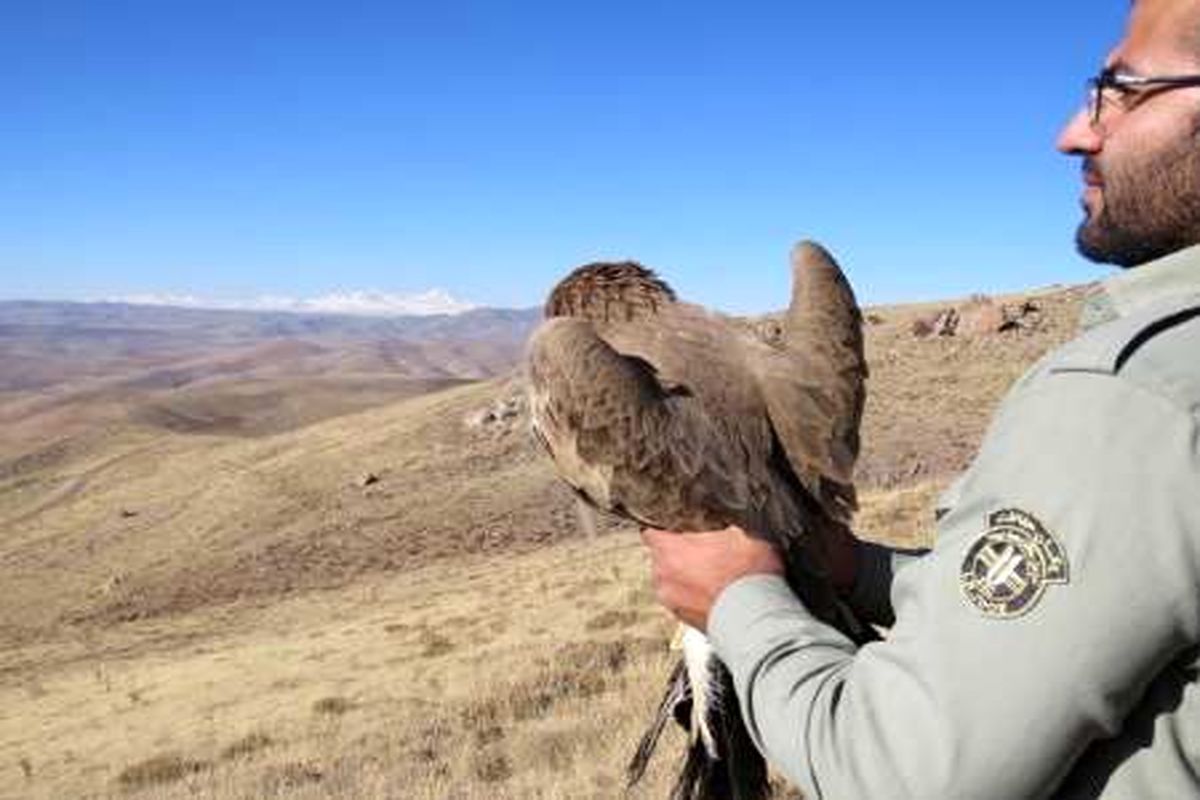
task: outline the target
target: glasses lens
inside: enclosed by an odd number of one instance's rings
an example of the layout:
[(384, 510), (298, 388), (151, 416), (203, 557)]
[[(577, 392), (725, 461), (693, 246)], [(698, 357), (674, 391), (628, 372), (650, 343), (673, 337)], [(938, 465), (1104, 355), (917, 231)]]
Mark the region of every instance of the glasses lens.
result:
[(1099, 125), (1101, 109), (1101, 77), (1097, 76), (1088, 80), (1086, 87), (1087, 92), (1086, 99), (1087, 112), (1092, 125)]
[(1115, 72), (1111, 67), (1106, 67), (1088, 81), (1088, 108), (1092, 126), (1099, 125), (1105, 99), (1105, 91), (1116, 85)]

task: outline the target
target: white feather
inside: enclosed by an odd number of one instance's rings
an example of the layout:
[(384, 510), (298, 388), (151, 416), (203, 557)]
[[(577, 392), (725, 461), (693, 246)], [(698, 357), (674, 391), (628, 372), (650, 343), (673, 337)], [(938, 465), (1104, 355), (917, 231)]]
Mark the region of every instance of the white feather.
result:
[(712, 685), (714, 678), (712, 667), (713, 649), (705, 634), (691, 627), (684, 627), (682, 637), (682, 646), (686, 670), (693, 697), (691, 734), (700, 738), (710, 759), (718, 760), (720, 756), (713, 732), (708, 723), (708, 711), (713, 702)]

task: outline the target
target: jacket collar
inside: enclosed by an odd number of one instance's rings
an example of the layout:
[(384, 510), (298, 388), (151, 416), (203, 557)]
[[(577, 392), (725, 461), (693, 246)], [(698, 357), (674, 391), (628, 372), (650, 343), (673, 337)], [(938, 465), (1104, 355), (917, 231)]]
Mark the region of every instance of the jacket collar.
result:
[(1101, 323), (1128, 316), (1136, 311), (1187, 295), (1200, 295), (1200, 244), (1173, 253), (1161, 258), (1118, 273), (1098, 284), (1084, 298), (1080, 315), (1080, 327), (1085, 330)]

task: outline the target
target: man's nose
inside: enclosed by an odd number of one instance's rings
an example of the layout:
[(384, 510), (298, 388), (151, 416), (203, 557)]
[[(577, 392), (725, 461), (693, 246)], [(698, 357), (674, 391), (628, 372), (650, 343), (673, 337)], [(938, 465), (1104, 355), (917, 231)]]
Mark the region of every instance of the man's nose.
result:
[(1056, 149), (1063, 154), (1072, 155), (1094, 154), (1100, 151), (1103, 143), (1103, 136), (1097, 125), (1094, 125), (1087, 108), (1082, 108), (1074, 114), (1061, 131), (1056, 142)]

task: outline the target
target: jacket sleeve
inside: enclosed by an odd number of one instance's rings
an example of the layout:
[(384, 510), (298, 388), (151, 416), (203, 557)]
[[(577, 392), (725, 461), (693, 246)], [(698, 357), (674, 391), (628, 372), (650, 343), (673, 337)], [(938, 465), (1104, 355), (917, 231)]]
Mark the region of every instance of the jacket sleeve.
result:
[[(724, 590), (710, 614), (709, 635), (720, 657), (730, 667), (749, 729), (766, 757), (811, 798), (899, 798), (975, 800), (1046, 797), (1091, 741), (1115, 733), (1151, 678), (1200, 633), (1200, 478), (1197, 425), (1190, 411), (1116, 375), (1063, 371), (1030, 385), (1006, 400), (962, 486), (957, 502), (941, 521), (933, 552), (898, 573), (892, 591), (897, 620), (887, 640), (858, 649), (835, 630), (813, 619), (781, 580), (766, 576), (746, 577)], [(1045, 533), (1043, 537), (1005, 530), (996, 513), (1014, 510)]]

